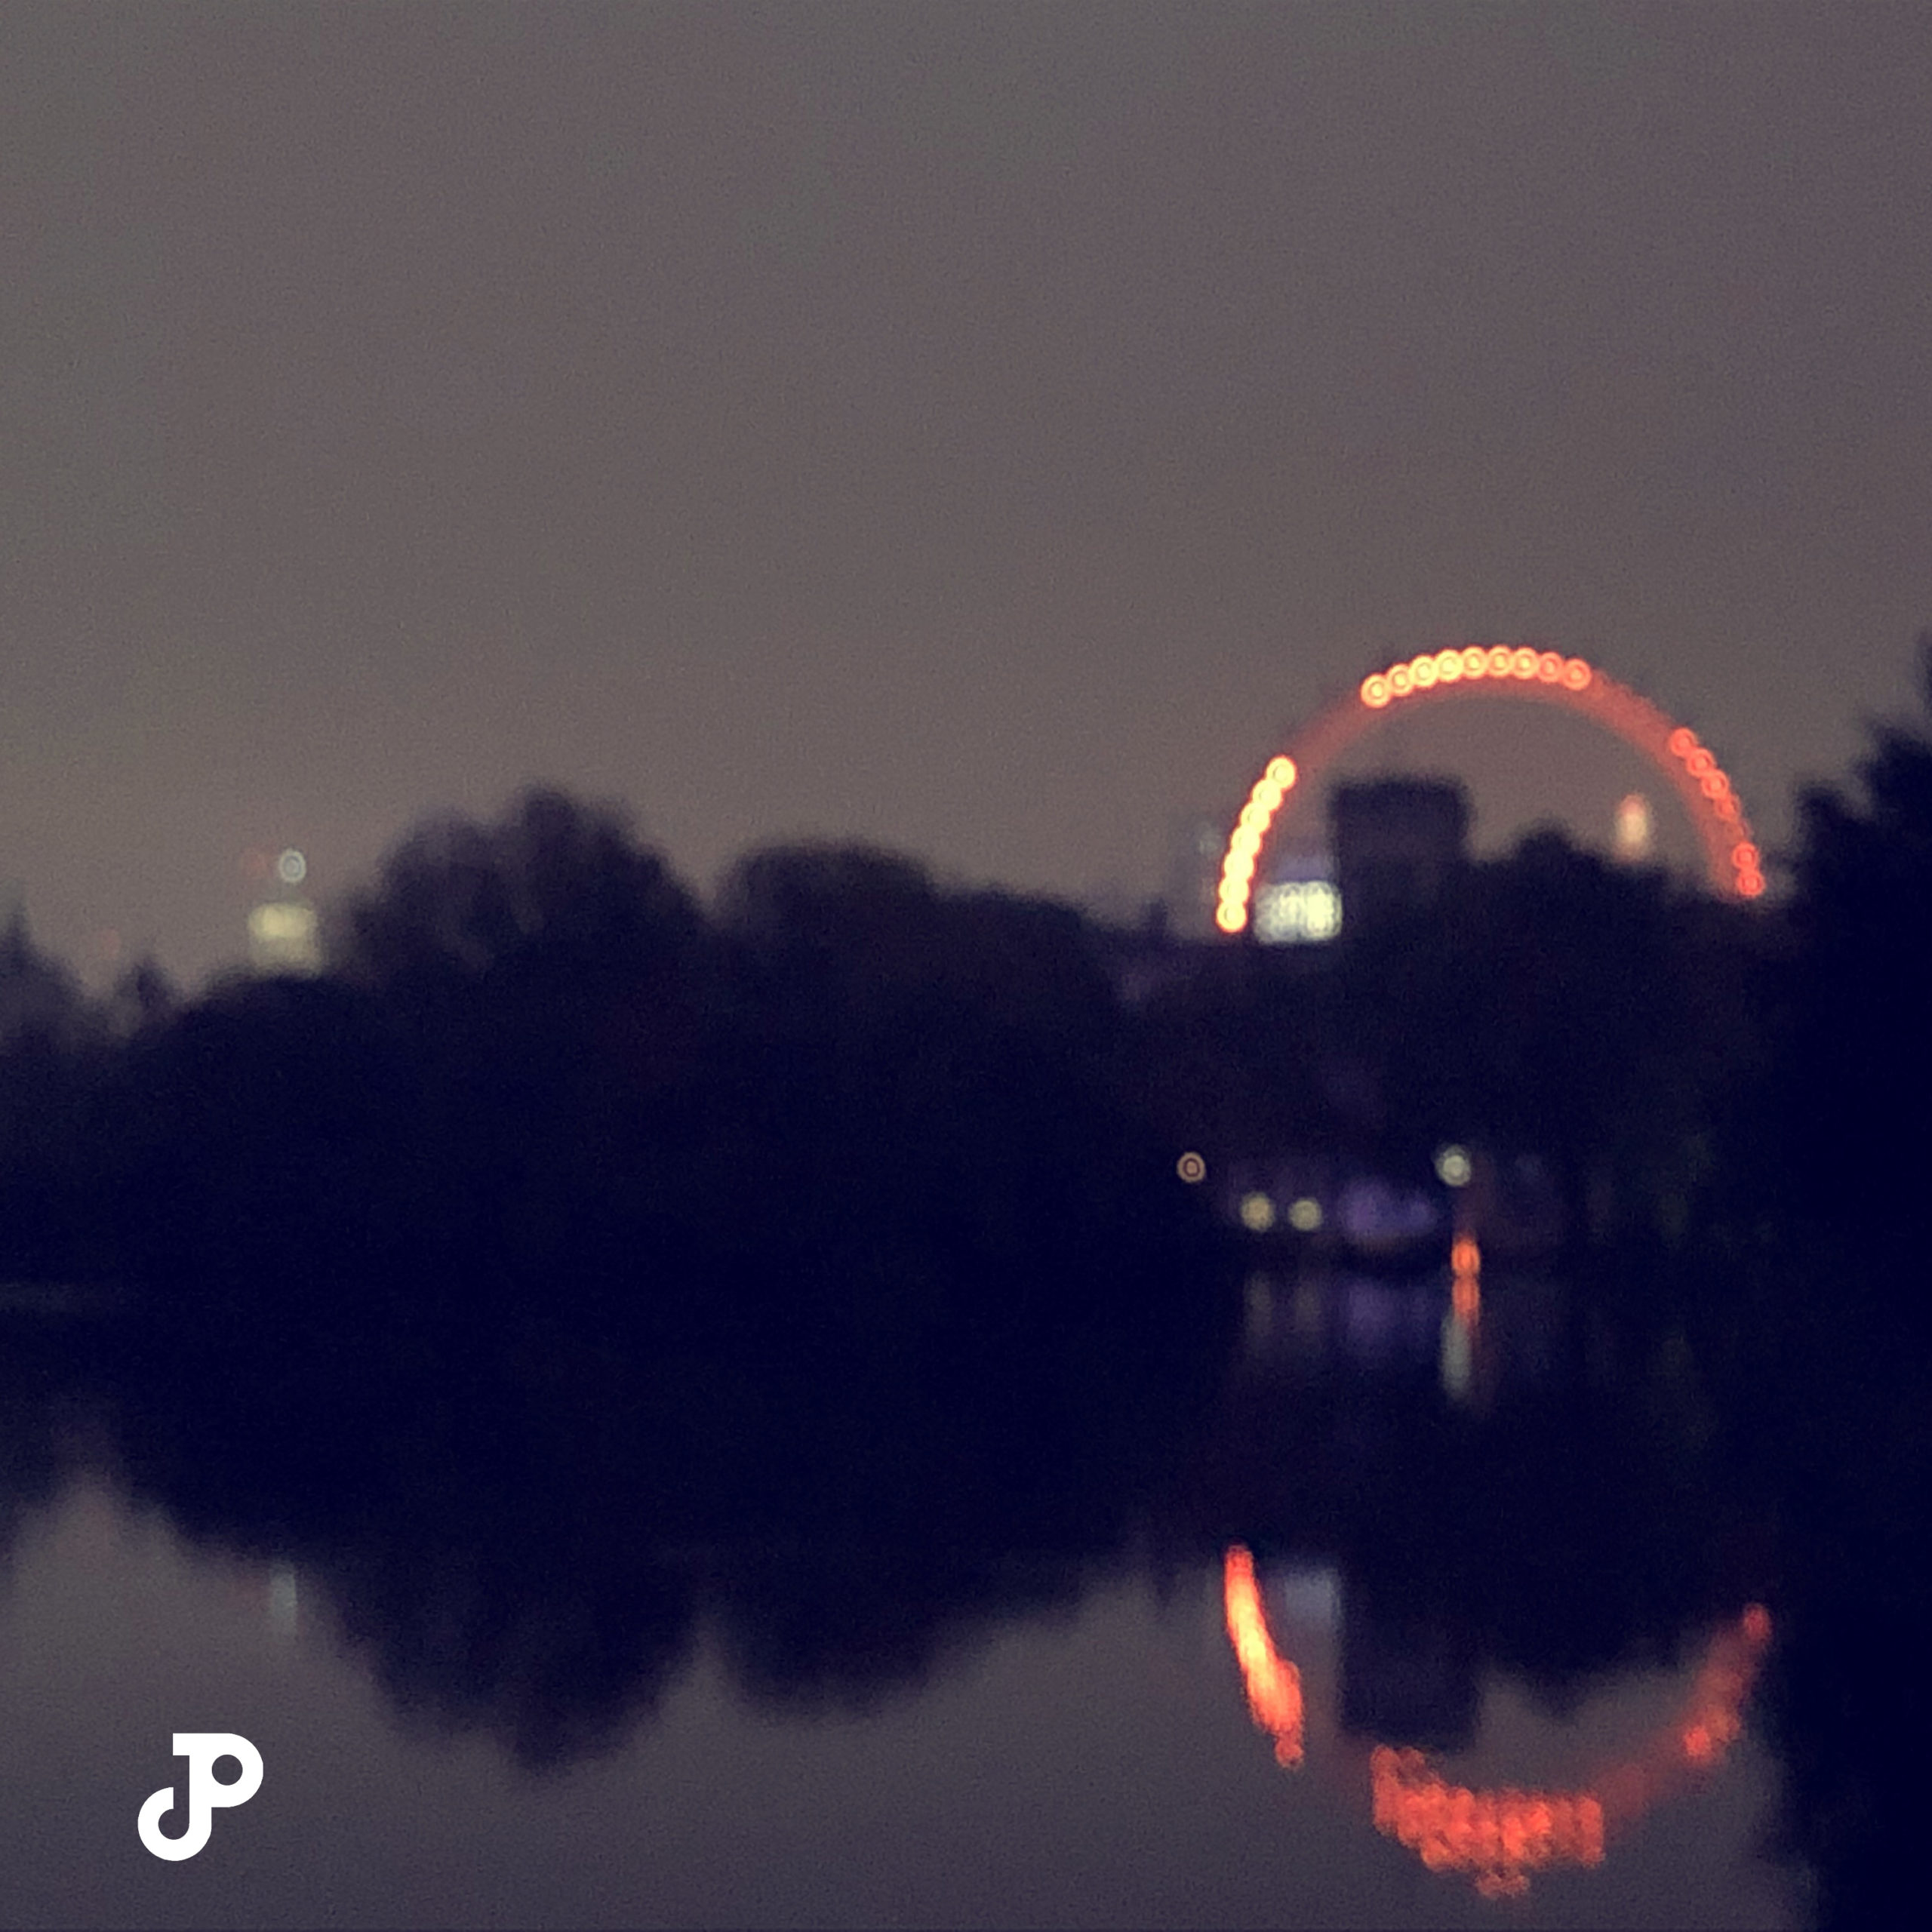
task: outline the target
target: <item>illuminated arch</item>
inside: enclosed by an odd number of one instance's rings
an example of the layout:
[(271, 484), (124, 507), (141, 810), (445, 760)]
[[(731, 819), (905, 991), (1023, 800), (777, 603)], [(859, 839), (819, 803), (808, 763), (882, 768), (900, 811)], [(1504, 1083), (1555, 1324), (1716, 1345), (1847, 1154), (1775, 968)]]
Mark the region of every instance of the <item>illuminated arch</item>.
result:
[[(1410, 1848), (1430, 1870), (1462, 1872), (1485, 1897), (1518, 1896), (1527, 1890), (1532, 1873), (1556, 1868), (1600, 1866), (1609, 1840), (1688, 1780), (1715, 1768), (1742, 1733), (1742, 1713), (1770, 1638), (1771, 1618), (1761, 1604), (1751, 1604), (1714, 1636), (1687, 1700), (1637, 1755), (1611, 1764), (1571, 1790), (1475, 1789), (1448, 1783), (1417, 1749), (1377, 1744), (1369, 1752), (1373, 1822), (1378, 1830)], [(1256, 1727), (1273, 1737), (1277, 1762), (1293, 1770), (1304, 1761), (1303, 1698), (1298, 1666), (1279, 1654), (1268, 1625), (1251, 1552), (1235, 1544), (1224, 1553), (1224, 1605), (1227, 1628)]]
[(1646, 756), (1663, 774), (1684, 803), (1700, 838), (1712, 888), (1722, 897), (1753, 900), (1764, 891), (1761, 857), (1731, 780), (1697, 737), (1639, 694), (1583, 659), (1527, 645), (1471, 645), (1419, 654), (1368, 675), (1356, 690), (1317, 712), (1283, 754), (1272, 759), (1252, 789), (1223, 852), (1215, 921), (1223, 932), (1235, 935), (1246, 928), (1260, 854), (1287, 795), (1306, 774), (1321, 769), (1395, 706), (1412, 709), (1460, 695), (1494, 695), (1557, 704), (1603, 727)]

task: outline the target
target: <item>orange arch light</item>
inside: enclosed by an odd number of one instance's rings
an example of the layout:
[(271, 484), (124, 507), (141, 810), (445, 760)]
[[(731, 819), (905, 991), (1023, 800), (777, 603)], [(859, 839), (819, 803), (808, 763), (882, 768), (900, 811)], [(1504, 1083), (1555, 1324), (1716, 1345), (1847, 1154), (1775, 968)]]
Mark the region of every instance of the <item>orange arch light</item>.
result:
[(1302, 774), (1323, 767), (1395, 704), (1431, 702), (1466, 691), (1558, 703), (1607, 729), (1653, 761), (1677, 790), (1698, 833), (1712, 885), (1723, 896), (1749, 900), (1765, 890), (1760, 857), (1734, 784), (1697, 735), (1586, 660), (1523, 645), (1470, 645), (1418, 655), (1371, 673), (1349, 696), (1323, 709), (1298, 735), (1290, 755), (1275, 758), (1253, 789), (1223, 857), (1215, 917), (1219, 930), (1232, 936), (1245, 930), (1261, 854), (1286, 794)]

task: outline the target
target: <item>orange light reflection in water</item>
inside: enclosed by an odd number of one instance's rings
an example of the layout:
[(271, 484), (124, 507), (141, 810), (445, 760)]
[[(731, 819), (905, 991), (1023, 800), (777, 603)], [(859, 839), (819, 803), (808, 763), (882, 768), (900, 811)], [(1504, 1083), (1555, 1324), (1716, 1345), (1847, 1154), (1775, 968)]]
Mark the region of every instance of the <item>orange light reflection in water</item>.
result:
[(1304, 1746), (1303, 1706), (1299, 1667), (1277, 1653), (1266, 1621), (1249, 1552), (1236, 1545), (1228, 1550), (1224, 1560), (1224, 1600), (1228, 1633), (1243, 1675), (1249, 1708), (1257, 1726), (1274, 1737), (1275, 1760), (1286, 1767), (1297, 1767), (1303, 1761)]
[[(1369, 1754), (1373, 1819), (1377, 1829), (1413, 1850), (1430, 1870), (1464, 1872), (1485, 1897), (1518, 1897), (1528, 1890), (1532, 1873), (1564, 1866), (1589, 1869), (1602, 1864), (1610, 1840), (1689, 1777), (1715, 1768), (1742, 1731), (1742, 1712), (1770, 1637), (1771, 1619), (1763, 1605), (1752, 1604), (1715, 1638), (1684, 1708), (1638, 1755), (1615, 1764), (1571, 1792), (1473, 1789), (1446, 1781), (1418, 1749), (1376, 1745)], [(1302, 1762), (1303, 1724), (1300, 1671), (1277, 1651), (1266, 1620), (1250, 1552), (1237, 1544), (1225, 1554), (1224, 1586), (1228, 1627), (1256, 1724), (1276, 1737), (1276, 1758), (1286, 1766)]]
[(1602, 1801), (1592, 1792), (1554, 1794), (1512, 1790), (1480, 1792), (1451, 1785), (1429, 1768), (1422, 1752), (1380, 1746), (1371, 1755), (1374, 1821), (1377, 1829), (1407, 1845), (1430, 1869), (1469, 1871), (1477, 1890), (1487, 1897), (1515, 1896), (1527, 1890), (1530, 1871), (1561, 1863), (1594, 1867), (1603, 1860), (1605, 1818)]

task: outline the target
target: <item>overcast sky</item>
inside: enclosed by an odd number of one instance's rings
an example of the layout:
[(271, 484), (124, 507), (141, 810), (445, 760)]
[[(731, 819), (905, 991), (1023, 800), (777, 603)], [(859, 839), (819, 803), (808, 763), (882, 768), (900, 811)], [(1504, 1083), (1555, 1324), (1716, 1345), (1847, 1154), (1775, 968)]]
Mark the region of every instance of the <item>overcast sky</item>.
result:
[[(493, 810), (531, 778), (618, 799), (697, 884), (755, 844), (807, 835), (889, 842), (956, 875), (1075, 894), (1154, 890), (1188, 815), (1230, 810), (1294, 723), (1380, 661), (1453, 640), (1537, 636), (1601, 660), (1715, 746), (1773, 841), (1800, 779), (1847, 770), (1867, 718), (1909, 702), (1911, 643), (1932, 608), (1932, 8), (1845, 5), (1553, 8), (1051, 5), (106, 7), (8, 0), (0, 30), (0, 869), (44, 939), (97, 975), (114, 932), (190, 979), (242, 947), (248, 851), (300, 845), (325, 899), (432, 809)], [(1534, 771), (1545, 712), (1504, 706)]]

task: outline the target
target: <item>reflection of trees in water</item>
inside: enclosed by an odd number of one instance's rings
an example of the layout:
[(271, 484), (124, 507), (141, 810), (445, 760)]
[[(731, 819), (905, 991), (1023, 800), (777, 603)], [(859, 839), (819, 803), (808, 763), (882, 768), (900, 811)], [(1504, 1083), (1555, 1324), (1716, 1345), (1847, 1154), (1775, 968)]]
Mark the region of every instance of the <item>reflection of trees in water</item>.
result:
[(1214, 1560), (1229, 1521), (1260, 1546), (1337, 1560), (1349, 1580), (1352, 1702), (1387, 1706), (1386, 1662), (1454, 1655), (1457, 1684), (1494, 1666), (1520, 1673), (1558, 1705), (1610, 1671), (1663, 1659), (1732, 1585), (1720, 1484), (1678, 1429), (1624, 1390), (1588, 1398), (1567, 1388), (1476, 1421), (1426, 1382), (1306, 1389), (1261, 1414), (1220, 1399), (1226, 1324), (1133, 1326), (1041, 1346), (1011, 1377), (962, 1340), (974, 1377), (896, 1374), (890, 1364), (669, 1355), (555, 1327), (546, 1352), (485, 1336), (450, 1340), (438, 1364), (363, 1375), (386, 1354), (374, 1329), (361, 1353), (275, 1363), (259, 1337), (248, 1355), (210, 1352), (207, 1335), (153, 1336), (126, 1364), (122, 1435), (127, 1478), (196, 1534), (295, 1563), (401, 1711), (431, 1729), (493, 1734), (532, 1766), (561, 1762), (614, 1743), (651, 1712), (707, 1636), (746, 1695), (789, 1709), (862, 1708), (918, 1684), (1011, 1617), (1071, 1604), (1154, 1549), (1184, 1563)]
[(976, 1646), (1003, 1621), (1077, 1603), (1094, 1581), (1121, 1567), (1120, 1523), (1090, 1546), (1023, 1551), (860, 1540), (762, 1546), (733, 1554), (723, 1565), (712, 1609), (734, 1675), (752, 1697), (789, 1709), (866, 1709), (887, 1696), (921, 1684), (953, 1657)]
[[(1730, 1585), (1712, 1524), (1724, 1514), (1720, 1481), (1678, 1419), (1629, 1389), (1543, 1389), (1478, 1421), (1427, 1380), (1370, 1378), (1226, 1393), (1232, 1337), (1211, 1274), (1195, 1272), (1166, 1314), (1124, 1302), (1103, 1321), (1069, 1320), (1054, 1277), (992, 1282), (1008, 1360), (974, 1327), (932, 1318), (895, 1352), (817, 1343), (776, 1358), (764, 1334), (676, 1352), (552, 1295), (544, 1322), (426, 1329), (404, 1283), (346, 1299), (360, 1327), (329, 1349), (309, 1328), (198, 1322), (190, 1300), (166, 1324), (128, 1331), (121, 1432), (128, 1479), (195, 1534), (297, 1564), (400, 1710), (429, 1727), (495, 1735), (529, 1764), (555, 1764), (613, 1743), (652, 1710), (707, 1633), (748, 1695), (789, 1708), (861, 1707), (916, 1684), (1011, 1617), (1072, 1602), (1146, 1546), (1211, 1561), (1231, 1521), (1258, 1545), (1323, 1552), (1345, 1564), (1359, 1635), (1410, 1631), (1447, 1645), (1466, 1678), (1490, 1663), (1517, 1670), (1558, 1700), (1605, 1671), (1661, 1657)], [(1131, 1281), (1127, 1260), (1110, 1247), (1085, 1264)]]
[[(1249, 1355), (1226, 1434), (1242, 1438), (1263, 1484), (1225, 1518), (1241, 1526), (1223, 1559), (1224, 1617), (1251, 1714), (1284, 1768), (1349, 1758), (1351, 1796), (1367, 1786), (1373, 1824), (1438, 1872), (1463, 1873), (1488, 1897), (1520, 1895), (1537, 1872), (1601, 1864), (1611, 1839), (1688, 1780), (1715, 1769), (1743, 1730), (1743, 1709), (1770, 1631), (1763, 1607), (1719, 1620), (1764, 1583), (1762, 1538), (1749, 1536), (1735, 1475), (1703, 1408), (1684, 1397), (1669, 1347), (1647, 1363), (1626, 1337), (1624, 1347), (1555, 1346), (1537, 1375), (1498, 1377), (1478, 1409), (1404, 1369), (1400, 1353)], [(1678, 1715), (1633, 1752), (1582, 1762), (1564, 1783), (1463, 1784), (1428, 1755), (1464, 1753), (1478, 1744), (1486, 1683), (1504, 1678), (1523, 1685), (1549, 1716), (1567, 1721), (1589, 1692), (1633, 1670), (1681, 1662), (1683, 1645), (1720, 1623)], [(1277, 1561), (1333, 1564), (1337, 1585), (1334, 1732), (1311, 1751), (1300, 1669), (1277, 1647), (1249, 1539)], [(1524, 1282), (1512, 1280), (1457, 1317), (1484, 1321)], [(1574, 1345), (1583, 1297), (1558, 1297)], [(1474, 1254), (1463, 1251), (1455, 1285), (1472, 1279)], [(1439, 1278), (1433, 1284), (1437, 1312), (1454, 1303)]]
[(322, 1558), (321, 1572), (349, 1647), (369, 1661), (378, 1682), (408, 1720), (447, 1734), (481, 1730), (503, 1739), (521, 1762), (534, 1767), (561, 1764), (617, 1743), (634, 1721), (652, 1714), (690, 1652), (696, 1597), (689, 1579), (645, 1549), (603, 1542), (594, 1552), (513, 1531), (481, 1538), (452, 1526), (377, 1521), (366, 1537)]
[(1361, 1686), (1363, 1708), (1426, 1693), (1417, 1673), (1432, 1658), (1435, 1724), (1450, 1742), (1481, 1670), (1500, 1669), (1529, 1684), (1555, 1709), (1593, 1678), (1622, 1668), (1668, 1662), (1680, 1635), (1764, 1587), (1764, 1540), (1741, 1498), (1732, 1457), (1700, 1409), (1678, 1400), (1666, 1361), (1596, 1359), (1566, 1349), (1560, 1374), (1503, 1387), (1485, 1414), (1465, 1408), (1433, 1380), (1340, 1361), (1315, 1375), (1294, 1364), (1253, 1366), (1231, 1391), (1186, 1512), (1272, 1559), (1318, 1560), (1337, 1564), (1347, 1580), (1354, 1632), (1346, 1649), (1371, 1678), (1380, 1657), (1411, 1677)]
[[(714, 1632), (740, 1686), (761, 1700), (858, 1706), (915, 1681), (1008, 1614), (1072, 1598), (1088, 1574), (1116, 1562), (1147, 1484), (1173, 1457), (1211, 1380), (1167, 1351), (1156, 1367), (1121, 1344), (1019, 1404), (964, 1391), (952, 1400), (814, 1373), (787, 1377), (761, 1365), (640, 1361), (595, 1394), (519, 1383), (514, 1364), (475, 1366), (463, 1382), (429, 1381), (386, 1410), (332, 1404), (319, 1389), (271, 1411), (235, 1403), (177, 1358), (135, 1364), (122, 1426), (126, 1477), (197, 1534), (297, 1562), (332, 1601), (338, 1628), (405, 1714), (435, 1728), (493, 1733), (531, 1765), (559, 1762), (611, 1743), (653, 1709), (703, 1630)], [(1092, 1432), (1084, 1454), (1063, 1454), (1066, 1414)], [(1110, 1407), (1109, 1383), (1132, 1398)]]
[(69, 1466), (76, 1426), (93, 1405), (93, 1390), (85, 1358), (48, 1331), (45, 1321), (0, 1308), (0, 1576), (3, 1577), (25, 1530), (54, 1500)]

